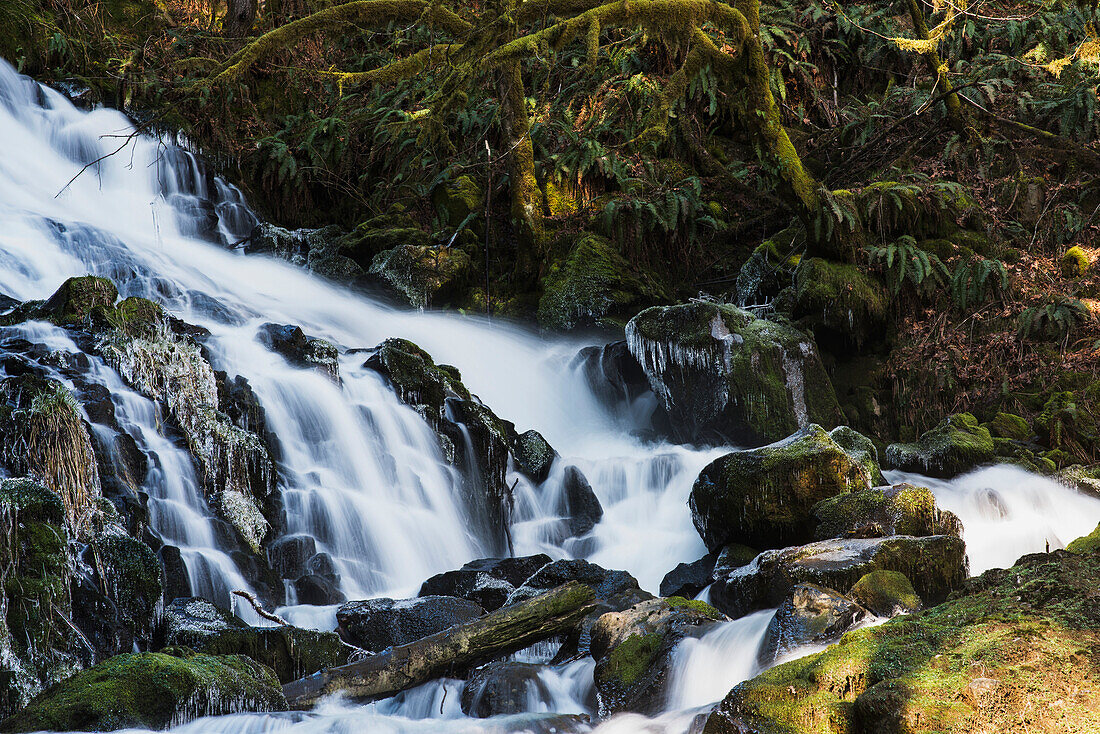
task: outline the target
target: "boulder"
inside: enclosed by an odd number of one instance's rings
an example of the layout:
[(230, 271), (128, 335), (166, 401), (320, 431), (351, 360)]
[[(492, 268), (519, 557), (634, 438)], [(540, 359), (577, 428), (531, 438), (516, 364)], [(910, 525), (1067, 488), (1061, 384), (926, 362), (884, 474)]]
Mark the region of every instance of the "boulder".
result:
[(709, 549), (715, 550), (732, 541), (764, 548), (795, 544), (809, 540), (814, 526), (812, 509), (820, 501), (842, 493), (870, 488), (873, 480), (872, 467), (847, 452), (821, 426), (811, 425), (782, 441), (763, 447), (730, 453), (716, 460), (703, 469), (692, 488), (689, 501), (694, 524)]
[(819, 343), (858, 348), (881, 337), (885, 331), (891, 299), (882, 280), (857, 265), (830, 261), (819, 258), (804, 258), (795, 270), (791, 317), (798, 320), (800, 325), (813, 331)]
[(590, 587), (594, 592), (598, 602), (617, 604), (629, 599), (628, 606), (653, 596), (641, 590), (636, 579), (626, 571), (608, 570), (596, 564), (580, 559), (566, 559), (551, 562), (538, 570), (510, 595), (507, 601), (508, 605), (531, 598), (570, 581), (577, 581)]
[(611, 612), (601, 615), (591, 633), (591, 654), (596, 660), (594, 675), (601, 715), (627, 711), (652, 714), (662, 710), (666, 697), (665, 686), (670, 676), (673, 650), (687, 636), (699, 637), (716, 624), (726, 620), (725, 616), (704, 602), (672, 597), (643, 601), (620, 612)]
[(118, 292), (113, 282), (106, 278), (87, 276), (68, 278), (61, 286), (37, 311), (34, 318), (43, 318), (63, 326), (77, 323), (89, 317), (96, 308), (110, 309), (118, 298)]
[(452, 180), (442, 183), (432, 191), (432, 200), (438, 210), (444, 214), (448, 225), (453, 228), (459, 227), (473, 215), (483, 211), (485, 206), (485, 193), (480, 184), (471, 175), (461, 175)]
[(336, 613), (339, 634), (347, 641), (368, 651), (379, 652), (387, 648), (406, 644), (451, 627), (483, 616), (486, 612), (480, 605), (464, 599), (444, 596), (426, 596), (407, 600), (383, 598), (349, 602), (339, 607)]
[(293, 365), (316, 370), (338, 383), (340, 382), (337, 347), (328, 340), (307, 336), (299, 326), (264, 323), (259, 330), (259, 338), (266, 346), (284, 357)]
[(547, 666), (510, 661), (500, 661), (491, 663), (475, 671), (468, 677), (461, 696), (461, 706), (464, 713), (475, 718), (487, 718), (492, 716), (520, 714), (531, 710), (531, 703), (538, 702), (548, 709), (553, 700), (551, 692), (540, 676)]
[(904, 471), (918, 472), (934, 477), (949, 478), (993, 460), (996, 453), (993, 439), (988, 429), (980, 425), (972, 414), (962, 413), (949, 416), (935, 427), (921, 435), (916, 443), (892, 444), (886, 449), (886, 460), (889, 465)]
[(603, 515), (603, 508), (593, 489), (581, 471), (574, 466), (570, 466), (565, 469), (562, 488), (564, 505), (563, 509), (570, 535), (579, 537), (587, 533), (599, 522)]
[(581, 349), (571, 363), (571, 368), (578, 370), (583, 374), (592, 392), (608, 407), (614, 408), (625, 402), (629, 403), (651, 390), (645, 372), (630, 351), (626, 341), (621, 340), (601, 346), (589, 346)]
[(718, 556), (718, 552), (711, 552), (696, 561), (688, 563), (681, 563), (665, 575), (660, 585), (659, 592), (662, 597), (676, 596), (689, 598), (693, 598), (713, 582), (713, 574)]
[(542, 283), (542, 295), (539, 301), (537, 319), (544, 329), (563, 331), (586, 327), (621, 326), (644, 307), (667, 300), (667, 295), (656, 279), (625, 259), (609, 239), (585, 232), (577, 240), (564, 258), (552, 264)]
[(926, 536), (931, 535), (953, 535), (961, 538), (962, 524), (951, 511), (940, 510), (930, 489), (906, 483), (891, 486), (881, 487), (842, 494), (824, 500), (814, 506), (812, 511), (816, 526), (812, 535), (812, 540), (824, 540), (830, 538), (875, 537), (894, 535)]
[(968, 575), (964, 543), (956, 536), (891, 536), (883, 538), (834, 540), (820, 541), (806, 545), (762, 552), (752, 563), (718, 576), (710, 591), (711, 604), (732, 617), (739, 617), (757, 609), (780, 605), (795, 584), (810, 583), (829, 588), (850, 588), (866, 574), (876, 570), (898, 571), (911, 579), (921, 598), (933, 604), (943, 600), (953, 590), (959, 587)]
[(432, 577), (425, 581), (419, 592), (419, 596), (446, 596), (462, 598), (476, 603), (487, 611), (493, 611), (505, 605), (510, 595), (539, 569), (551, 562), (550, 556), (542, 554), (522, 557), (481, 559), (469, 562), (457, 570), (445, 572)]
[(1076, 539), (1072, 541), (1066, 546), (1066, 550), (1073, 553), (1095, 553), (1100, 552), (1100, 523), (1096, 528), (1089, 534)]
[(202, 717), (244, 712), (281, 711), (288, 708), (278, 681), (270, 669), (244, 656), (214, 656), (178, 649), (168, 653), (130, 653), (116, 656), (56, 684), (38, 696), (24, 709), (0, 724), (2, 732), (63, 731), (110, 731), (126, 728), (163, 729)]
[(535, 430), (529, 430), (516, 436), (512, 443), (512, 455), (516, 469), (533, 481), (539, 483), (545, 481), (558, 454), (540, 433)]
[(433, 305), (443, 305), (460, 294), (470, 274), (471, 266), (470, 256), (457, 247), (404, 244), (394, 248), (378, 253), (370, 265), (369, 274), (389, 291), (414, 308), (423, 308)]
[(770, 622), (758, 653), (758, 662), (763, 667), (801, 646), (824, 643), (835, 639), (869, 616), (869, 612), (858, 603), (838, 592), (815, 584), (798, 584), (792, 587)]
[(864, 575), (848, 592), (847, 596), (861, 605), (877, 616), (882, 617), (889, 617), (916, 612), (921, 609), (922, 603), (908, 578), (903, 574), (895, 571), (877, 570)]
[(347, 663), (356, 650), (343, 642), (337, 633), (303, 629), (291, 626), (252, 627), (232, 613), (217, 607), (205, 599), (195, 597), (175, 600), (165, 607), (162, 619), (163, 639), (157, 641), (161, 646), (184, 647), (214, 656), (243, 655), (272, 669), (281, 683), (286, 683), (331, 667)]
[(812, 337), (788, 325), (762, 319), (732, 305), (696, 301), (685, 305), (649, 308), (636, 316), (626, 327), (629, 350), (643, 367), (650, 385), (669, 418), (673, 438), (682, 442), (724, 444), (758, 445), (776, 441), (814, 422), (831, 428), (842, 422), (842, 413)]
[(309, 573), (294, 580), (294, 587), (298, 603), (317, 606), (329, 606), (347, 601), (345, 594), (340, 589), (337, 580), (330, 575)]

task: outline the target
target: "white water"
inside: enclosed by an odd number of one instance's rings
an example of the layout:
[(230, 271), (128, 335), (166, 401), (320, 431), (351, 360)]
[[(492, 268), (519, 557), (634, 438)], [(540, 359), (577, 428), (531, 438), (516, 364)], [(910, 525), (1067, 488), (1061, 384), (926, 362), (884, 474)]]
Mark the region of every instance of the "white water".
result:
[[(477, 536), (461, 498), (461, 477), (443, 461), (434, 434), (414, 412), (397, 401), (380, 376), (361, 367), (364, 354), (341, 354), (342, 387), (312, 372), (293, 368), (256, 341), (257, 327), (266, 322), (296, 324), (347, 349), (373, 346), (390, 336), (410, 338), (440, 361), (460, 367), (466, 385), (521, 430), (537, 428), (563, 456), (548, 481), (539, 488), (518, 476), (514, 535), (516, 552), (586, 557), (606, 567), (629, 570), (652, 592), (674, 564), (699, 558), (705, 550), (690, 521), (686, 499), (699, 469), (724, 451), (646, 444), (631, 437), (631, 412), (609, 413), (589, 392), (581, 376), (565, 368), (581, 343), (546, 341), (518, 328), (450, 315), (398, 311), (341, 290), (281, 262), (244, 256), (205, 242), (191, 212), (211, 209), (203, 197), (213, 196), (218, 225), (205, 233), (231, 243), (241, 238), (253, 221), (238, 192), (222, 180), (208, 186), (194, 157), (147, 137), (126, 138), (134, 129), (122, 115), (108, 110), (79, 112), (59, 95), (22, 79), (0, 63), (0, 291), (22, 300), (48, 297), (66, 277), (91, 273), (112, 277), (124, 295), (142, 295), (162, 303), (176, 316), (210, 329), (214, 367), (249, 379), (282, 446), (289, 532), (310, 535), (334, 558), (347, 596), (410, 596), (426, 577), (486, 554), (487, 541)], [(919, 480), (933, 486), (942, 504), (963, 517), (974, 571), (1009, 563), (1020, 554), (1058, 546), (1091, 529), (1100, 517), (1100, 505), (1031, 475), (989, 470), (948, 483)], [(215, 538), (209, 512), (185, 454), (161, 433), (154, 405), (124, 386), (114, 372), (96, 361), (93, 376), (113, 391), (120, 423), (155, 460), (143, 488), (150, 494), (154, 527), (166, 541), (181, 546), (195, 590), (225, 605), (225, 590), (248, 586)], [(366, 708), (331, 701), (310, 714), (233, 716), (193, 722), (175, 732), (505, 732), (553, 726), (527, 716), (471, 720), (457, 710), (461, 682), (439, 681)], [(766, 611), (729, 623), (678, 649), (667, 714), (657, 717), (617, 716), (597, 726), (599, 732), (685, 732), (699, 711), (755, 672), (755, 655), (768, 620)], [(558, 515), (561, 473), (570, 462), (582, 468), (604, 507), (604, 520), (585, 538), (566, 539)], [(544, 671), (541, 682), (550, 694), (530, 703), (533, 712), (590, 713), (591, 659)], [(19, 333), (52, 349), (77, 350), (68, 337), (53, 327), (29, 324)], [(333, 629), (333, 609), (301, 606), (284, 612), (301, 624)], [(992, 516), (984, 485), (995, 482), (1008, 517)], [(81, 173), (82, 167), (121, 146), (121, 150)]]

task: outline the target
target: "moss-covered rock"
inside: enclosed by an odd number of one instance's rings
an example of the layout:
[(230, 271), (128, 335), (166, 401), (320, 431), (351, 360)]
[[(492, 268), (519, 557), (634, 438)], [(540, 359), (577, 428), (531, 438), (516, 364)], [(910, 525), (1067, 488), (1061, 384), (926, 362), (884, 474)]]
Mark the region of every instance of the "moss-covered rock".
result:
[(327, 340), (305, 334), (299, 326), (270, 323), (264, 323), (259, 330), (259, 338), (266, 346), (284, 357), (293, 365), (316, 370), (339, 384), (341, 380), (338, 361), (339, 353), (336, 345)]
[(916, 612), (922, 607), (922, 603), (908, 578), (902, 573), (886, 570), (876, 570), (865, 575), (847, 592), (847, 596), (858, 602), (876, 615), (882, 617), (889, 617)]
[(869, 616), (869, 612), (857, 602), (837, 591), (813, 584), (799, 584), (794, 586), (779, 607), (769, 624), (757, 654), (758, 663), (763, 666), (769, 665), (777, 659), (801, 646), (809, 644), (821, 644), (835, 639)]
[(162, 566), (156, 554), (142, 542), (123, 533), (117, 528), (110, 532), (98, 534), (89, 542), (90, 552), (88, 559), (93, 565), (103, 593), (110, 599), (116, 611), (113, 622), (126, 626), (143, 637), (148, 637), (156, 608), (163, 594)]
[(22, 711), (0, 723), (0, 731), (8, 732), (96, 730), (107, 731), (131, 727), (162, 729), (201, 717), (248, 711), (280, 711), (288, 708), (278, 681), (270, 669), (244, 656), (214, 656), (194, 653), (184, 648), (176, 648), (169, 653), (135, 653), (116, 656), (53, 686), (37, 697)]
[(667, 300), (667, 294), (653, 276), (640, 270), (625, 259), (610, 240), (593, 234), (584, 234), (576, 242), (563, 260), (552, 265), (542, 282), (542, 291), (537, 314), (539, 324), (545, 329), (568, 330), (588, 326), (620, 326), (645, 307)]
[(1029, 441), (1033, 432), (1025, 419), (1017, 415), (999, 412), (988, 425), (988, 429), (993, 437), (1008, 439), (1016, 441)]
[(542, 482), (547, 478), (553, 463), (558, 456), (557, 452), (553, 448), (537, 430), (529, 430), (521, 434), (517, 435), (512, 445), (512, 453), (516, 468), (535, 482)]
[(1063, 255), (1060, 262), (1062, 273), (1065, 277), (1075, 278), (1083, 276), (1088, 270), (1090, 265), (1089, 258), (1082, 248), (1077, 245), (1068, 249)]
[(1100, 556), (1060, 552), (1023, 557), (1012, 569), (991, 571), (969, 582), (961, 593), (938, 607), (846, 634), (838, 644), (823, 652), (777, 666), (734, 688), (708, 718), (704, 734), (740, 734), (747, 731), (792, 734), (828, 734), (866, 732), (925, 734), (949, 731), (1013, 731), (1022, 721), (1040, 731), (1070, 731), (1094, 721), (1100, 706), (1100, 690), (1095, 685), (1095, 650), (1100, 642), (1100, 617), (1094, 599), (1100, 580)]
[(886, 451), (886, 460), (888, 464), (898, 469), (923, 473), (931, 476), (949, 478), (991, 461), (997, 453), (989, 429), (979, 425), (973, 415), (966, 413), (950, 415), (934, 428), (922, 434), (915, 444), (891, 444)]
[(118, 297), (118, 292), (113, 282), (105, 278), (90, 276), (68, 278), (62, 285), (41, 307), (36, 315), (39, 318), (45, 318), (59, 325), (70, 325), (88, 318), (96, 308), (112, 308)]
[(726, 617), (705, 602), (674, 597), (644, 601), (620, 612), (610, 612), (601, 616), (592, 631), (591, 652), (597, 662), (594, 675), (602, 714), (624, 711), (655, 713), (661, 709), (665, 698), (665, 686), (671, 672), (672, 652), (679, 642), (688, 636), (699, 636)]
[(841, 493), (870, 489), (874, 479), (866, 464), (848, 454), (821, 426), (811, 426), (775, 444), (725, 455), (703, 469), (693, 486), (689, 500), (693, 521), (708, 548), (715, 550), (735, 540), (760, 548), (781, 547), (811, 540), (813, 525), (812, 509), (818, 502)]
[(763, 552), (750, 564), (720, 574), (716, 568), (716, 580), (711, 589), (711, 602), (720, 610), (733, 617), (738, 617), (756, 609), (779, 605), (792, 586), (799, 583), (811, 583), (834, 589), (849, 589), (866, 574), (876, 570), (898, 571), (910, 578), (921, 598), (932, 603), (942, 601), (953, 590), (959, 587), (968, 576), (964, 542), (956, 536), (891, 536), (882, 538), (820, 541), (806, 545)]
[(375, 256), (370, 266), (369, 273), (414, 308), (423, 308), (433, 305), (445, 305), (460, 294), (470, 274), (471, 264), (469, 256), (462, 250), (455, 247), (406, 245), (381, 252)]
[(433, 203), (445, 216), (446, 223), (451, 227), (459, 227), (471, 216), (484, 210), (485, 195), (483, 189), (471, 175), (463, 175), (440, 185), (432, 192)]
[(628, 347), (644, 370), (651, 387), (670, 418), (672, 434), (678, 441), (757, 445), (781, 439), (814, 422), (832, 428), (842, 422), (840, 408), (812, 338), (795, 328), (756, 317), (735, 306), (694, 301), (685, 305), (651, 308), (637, 315), (627, 326)]
[(737, 302), (744, 306), (767, 302), (775, 297), (790, 281), (790, 276), (799, 263), (799, 256), (785, 257), (780, 251), (780, 244), (773, 240), (767, 240), (759, 245), (739, 269), (736, 281), (736, 292)]
[(913, 536), (944, 535), (961, 536), (962, 524), (952, 512), (938, 509), (931, 489), (903, 483), (897, 485), (850, 492), (824, 500), (813, 507), (812, 512), (817, 524), (812, 534), (813, 540), (824, 540), (829, 538), (876, 537), (891, 535), (909, 535)]
[(1096, 553), (1100, 552), (1100, 523), (1097, 527), (1088, 535), (1075, 539), (1066, 546), (1067, 551), (1075, 553)]
[(819, 342), (825, 339), (832, 343), (849, 344), (859, 347), (881, 336), (885, 329), (890, 300), (885, 285), (878, 278), (855, 265), (828, 261), (818, 258), (803, 259), (795, 271), (792, 318), (798, 319), (800, 325), (813, 331)]

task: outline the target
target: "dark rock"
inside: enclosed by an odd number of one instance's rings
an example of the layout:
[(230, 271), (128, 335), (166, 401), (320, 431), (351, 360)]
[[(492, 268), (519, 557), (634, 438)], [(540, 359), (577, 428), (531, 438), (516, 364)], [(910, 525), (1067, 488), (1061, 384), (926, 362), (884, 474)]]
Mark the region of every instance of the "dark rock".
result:
[(294, 583), (298, 603), (319, 606), (326, 606), (346, 602), (346, 597), (333, 580), (324, 576), (310, 574), (298, 578)]
[(532, 697), (548, 707), (552, 701), (552, 694), (539, 676), (546, 666), (508, 661), (501, 661), (488, 664), (472, 673), (468, 678), (462, 692), (461, 703), (463, 713), (478, 718), (487, 718), (492, 716), (518, 714), (530, 710), (529, 703)]
[(348, 602), (337, 609), (338, 632), (349, 642), (366, 650), (378, 652), (390, 647), (406, 644), (451, 627), (484, 616), (485, 610), (476, 603), (455, 597), (437, 596), (426, 596), (413, 599), (401, 600), (383, 598)]
[(813, 584), (798, 584), (793, 587), (770, 622), (758, 653), (758, 660), (761, 666), (766, 666), (798, 647), (809, 644), (818, 644), (836, 639), (859, 622), (869, 616), (868, 611), (855, 602), (836, 591)]
[(904, 471), (919, 472), (930, 476), (948, 478), (993, 461), (996, 451), (992, 437), (988, 429), (980, 425), (974, 417), (967, 413), (950, 415), (934, 428), (922, 434), (915, 444), (891, 444), (886, 451), (886, 460), (893, 467)]
[(549, 474), (552, 464), (557, 457), (557, 453), (537, 430), (529, 430), (515, 437), (512, 446), (512, 453), (516, 469), (537, 483), (543, 482)]
[(488, 611), (493, 611), (505, 605), (512, 592), (538, 570), (551, 562), (550, 557), (543, 554), (511, 558), (490, 558), (471, 561), (457, 570), (441, 573), (425, 581), (419, 592), (419, 596), (452, 596), (475, 602)]
[(664, 577), (660, 585), (659, 593), (663, 597), (678, 596), (688, 598), (694, 598), (705, 588), (711, 584), (713, 580), (712, 576), (718, 556), (718, 552), (711, 552), (696, 561), (688, 563), (680, 563)]
[(905, 483), (897, 485), (845, 493), (822, 501), (813, 507), (813, 514), (817, 524), (812, 536), (814, 540), (845, 537), (879, 537), (887, 535), (950, 535), (961, 536), (961, 522), (952, 512), (938, 509), (932, 490)]
[(414, 308), (424, 308), (434, 304), (441, 305), (460, 294), (470, 274), (471, 266), (470, 257), (461, 249), (454, 247), (403, 244), (394, 248), (377, 254), (371, 263), (369, 273), (377, 281)]
[(613, 408), (624, 402), (629, 403), (646, 393), (650, 392), (650, 386), (642, 367), (630, 352), (625, 339), (599, 347), (591, 346), (581, 349), (571, 364), (572, 368), (581, 370), (594, 394), (606, 405)]
[(291, 364), (301, 367), (315, 369), (335, 381), (340, 382), (338, 359), (338, 351), (335, 345), (326, 340), (305, 335), (299, 326), (267, 323), (260, 327), (259, 335), (262, 342), (271, 349), (286, 358)]
[(628, 606), (653, 596), (640, 590), (637, 580), (630, 574), (624, 571), (608, 570), (582, 559), (557, 560), (544, 566), (535, 573), (510, 595), (507, 604), (532, 598), (543, 592), (571, 581), (577, 581), (591, 587), (595, 593), (597, 600), (606, 601), (622, 596), (632, 596), (639, 593), (645, 596), (631, 602)]
[(587, 533), (599, 522), (603, 515), (603, 509), (591, 486), (581, 471), (574, 466), (570, 466), (565, 469), (563, 480), (563, 487), (564, 511), (570, 535), (575, 536), (581, 536)]
[(179, 548), (171, 545), (164, 545), (158, 552), (164, 571), (165, 601), (170, 602), (178, 598), (192, 597), (193, 591), (187, 569)]
[(269, 545), (268, 550), (268, 556), (272, 570), (284, 579), (296, 579), (306, 574), (306, 562), (316, 554), (316, 540), (310, 535), (293, 535), (280, 538)]

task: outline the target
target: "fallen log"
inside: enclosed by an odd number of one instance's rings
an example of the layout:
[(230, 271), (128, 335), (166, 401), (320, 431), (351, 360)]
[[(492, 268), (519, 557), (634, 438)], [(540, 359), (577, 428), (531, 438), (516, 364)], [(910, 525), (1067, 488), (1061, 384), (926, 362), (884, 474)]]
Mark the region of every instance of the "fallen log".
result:
[(405, 645), (395, 647), (353, 663), (324, 670), (282, 686), (291, 709), (309, 708), (324, 696), (342, 691), (356, 700), (374, 700), (392, 695), (440, 677), (459, 675), (476, 666), (522, 649), (540, 641), (568, 631), (593, 609), (595, 597), (591, 588), (577, 582), (570, 582), (539, 595)]

